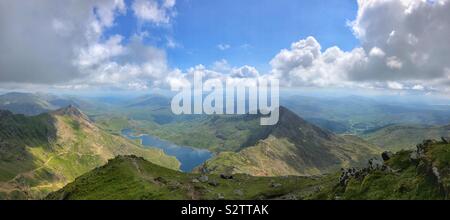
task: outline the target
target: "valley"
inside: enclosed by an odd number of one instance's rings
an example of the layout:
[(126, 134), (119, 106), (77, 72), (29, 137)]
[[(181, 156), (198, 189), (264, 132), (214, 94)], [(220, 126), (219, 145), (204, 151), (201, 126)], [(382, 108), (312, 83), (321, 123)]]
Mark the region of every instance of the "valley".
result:
[[(305, 112), (309, 119), (304, 119), (286, 107), (280, 107), (280, 122), (273, 126), (259, 126), (260, 115), (186, 115), (176, 116), (171, 113), (168, 98), (161, 95), (148, 95), (130, 99), (116, 100), (112, 103), (107, 99), (58, 98), (60, 103), (73, 103), (68, 100), (77, 100), (81, 109), (72, 104), (60, 109), (47, 108), (43, 113), (26, 115), (15, 114), (5, 110), (1, 111), (2, 128), (0, 183), (0, 199), (33, 199), (42, 198), (58, 189), (68, 190), (74, 180), (78, 193), (78, 186), (87, 192), (82, 197), (53, 193), (48, 198), (80, 199), (107, 198), (117, 199), (116, 195), (106, 196), (107, 192), (90, 193), (80, 178), (96, 178), (88, 184), (96, 187), (94, 183), (99, 178), (114, 178), (100, 181), (119, 181), (110, 189), (113, 191), (128, 185), (137, 192), (127, 192), (120, 198), (145, 199), (290, 199), (339, 198), (339, 169), (361, 168), (367, 166), (369, 161), (380, 158), (383, 151), (399, 152), (414, 149), (416, 144), (426, 139), (437, 139), (449, 136), (449, 130), (447, 125), (405, 124), (391, 124), (351, 133), (332, 118)], [(143, 174), (136, 183), (119, 179)], [(99, 176), (98, 170), (111, 170), (111, 177)], [(117, 167), (109, 168), (112, 164), (122, 164), (124, 171), (115, 171)], [(234, 182), (227, 181), (223, 176), (233, 176)], [(336, 129), (341, 129), (341, 134), (332, 133)], [(158, 186), (147, 186), (148, 181)], [(329, 190), (323, 195), (318, 191)], [(162, 179), (158, 177), (167, 172)], [(436, 114), (434, 109), (429, 115)], [(97, 100), (108, 100), (104, 103)], [(36, 102), (32, 99), (30, 105)]]

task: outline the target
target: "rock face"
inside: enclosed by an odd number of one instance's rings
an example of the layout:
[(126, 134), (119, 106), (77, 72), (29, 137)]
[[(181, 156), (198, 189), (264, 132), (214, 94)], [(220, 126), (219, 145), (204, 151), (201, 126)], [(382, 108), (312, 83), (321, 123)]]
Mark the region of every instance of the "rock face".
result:
[(339, 183), (340, 185), (345, 187), (351, 178), (362, 179), (371, 172), (378, 170), (380, 171), (387, 172), (393, 172), (393, 170), (387, 165), (384, 162), (388, 161), (392, 156), (393, 155), (386, 152), (383, 152), (382, 155), (383, 160), (381, 160), (377, 158), (373, 158), (368, 161), (368, 163), (367, 167), (361, 168), (357, 168), (341, 169), (341, 175), (339, 179)]

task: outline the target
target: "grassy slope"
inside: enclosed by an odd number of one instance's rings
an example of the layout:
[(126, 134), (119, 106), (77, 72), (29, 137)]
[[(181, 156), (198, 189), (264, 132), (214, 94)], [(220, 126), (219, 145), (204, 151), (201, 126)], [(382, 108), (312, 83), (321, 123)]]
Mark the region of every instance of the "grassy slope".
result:
[[(389, 160), (385, 164), (395, 171), (391, 172), (378, 170), (372, 171), (367, 175), (359, 178), (352, 178), (346, 186), (336, 186), (325, 190), (315, 196), (330, 199), (375, 199), (390, 200), (405, 199), (410, 200), (447, 199), (450, 187), (450, 144), (445, 144), (441, 142), (432, 145), (426, 148), (424, 155), (420, 160), (411, 160), (410, 155), (412, 151), (401, 151), (397, 153)], [(432, 171), (433, 167), (439, 172), (440, 181)]]
[(319, 175), (325, 173), (334, 171), (341, 167), (346, 167), (360, 165), (366, 163), (368, 158), (378, 155), (380, 151), (375, 147), (361, 140), (355, 141), (356, 137), (344, 136), (346, 137), (337, 139), (342, 142), (334, 145), (330, 152), (318, 152), (316, 156), (312, 156), (314, 150), (305, 152), (301, 152), (298, 147), (303, 146), (296, 146), (286, 138), (281, 139), (272, 136), (260, 142), (254, 146), (246, 148), (239, 152), (220, 152), (217, 156), (206, 162), (206, 166), (216, 173), (220, 173), (231, 169), (235, 173), (243, 173), (258, 176), (306, 175)]
[(363, 138), (368, 141), (377, 145), (383, 149), (394, 151), (398, 151), (404, 149), (413, 149), (416, 143), (426, 139), (438, 139), (443, 136), (450, 136), (450, 126), (437, 126), (415, 125), (391, 125), (367, 133), (363, 135)]
[(155, 163), (175, 169), (179, 168), (179, 163), (175, 158), (166, 156), (161, 150), (143, 149), (139, 145), (119, 136), (111, 135), (97, 127), (83, 117), (56, 113), (29, 117), (18, 115), (9, 115), (1, 118), (1, 133), (2, 139), (0, 155), (0, 198), (39, 198), (48, 193), (60, 188), (82, 174), (91, 170), (117, 155), (134, 154), (142, 156)]
[[(319, 183), (319, 179), (300, 177), (253, 177), (246, 175), (235, 175), (233, 179), (229, 180), (222, 179), (217, 175), (208, 175), (208, 182), (194, 182), (193, 179), (198, 179), (201, 174), (191, 174), (170, 170), (150, 163), (141, 158), (135, 157), (127, 156), (125, 157), (118, 157), (109, 161), (107, 165), (96, 169), (80, 177), (60, 190), (49, 195), (46, 199), (262, 199), (279, 198), (284, 196), (291, 195), (298, 199), (307, 197), (313, 194), (318, 186), (329, 184), (334, 181), (323, 181)], [(215, 186), (210, 182), (216, 182)]]
[[(148, 162), (141, 158), (128, 156), (121, 156), (112, 160), (106, 165), (96, 169), (80, 177), (60, 190), (49, 195), (46, 199), (220, 199), (342, 199), (346, 200), (361, 199), (379, 199), (386, 200), (409, 199), (447, 199), (450, 187), (450, 145), (442, 142), (432, 144), (425, 148), (423, 156), (417, 160), (410, 160), (411, 151), (401, 151), (392, 156), (385, 164), (391, 168), (385, 172), (379, 169), (370, 171), (365, 175), (358, 177), (352, 177), (345, 187), (338, 183), (339, 173), (313, 177), (298, 177), (294, 176), (272, 177), (255, 177), (239, 174), (235, 175), (232, 180), (225, 180), (214, 174), (208, 175), (209, 182), (194, 182), (193, 179), (199, 179), (200, 174), (188, 174), (166, 169)], [(433, 171), (433, 167), (439, 174), (439, 180)], [(211, 185), (210, 182), (217, 182), (216, 186)]]

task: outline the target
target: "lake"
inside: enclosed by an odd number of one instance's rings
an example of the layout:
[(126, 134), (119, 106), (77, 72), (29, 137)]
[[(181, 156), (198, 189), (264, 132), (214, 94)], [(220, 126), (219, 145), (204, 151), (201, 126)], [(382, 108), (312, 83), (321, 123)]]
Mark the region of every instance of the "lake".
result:
[(138, 136), (134, 135), (135, 131), (132, 129), (125, 129), (120, 133), (129, 139), (135, 140), (140, 139), (142, 143), (145, 147), (151, 147), (155, 148), (162, 149), (167, 155), (174, 156), (179, 160), (181, 164), (180, 169), (184, 172), (190, 172), (196, 167), (202, 164), (213, 156), (213, 154), (211, 151), (204, 149), (199, 149), (187, 146), (180, 146), (173, 143), (169, 141), (158, 139), (160, 138), (147, 134), (141, 134)]

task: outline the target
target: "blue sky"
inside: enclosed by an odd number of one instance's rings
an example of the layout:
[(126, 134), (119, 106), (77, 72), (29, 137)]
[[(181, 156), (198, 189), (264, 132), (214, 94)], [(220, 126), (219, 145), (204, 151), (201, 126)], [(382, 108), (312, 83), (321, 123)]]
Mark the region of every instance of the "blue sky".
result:
[[(354, 20), (357, 9), (357, 3), (353, 0), (331, 0), (327, 1), (307, 0), (300, 1), (296, 0), (229, 0), (225, 1), (213, 0), (178, 0), (175, 7), (176, 15), (170, 25), (139, 24), (131, 11), (122, 16), (116, 17), (116, 25), (108, 30), (104, 35), (105, 39), (114, 34), (119, 34), (128, 38), (133, 34), (140, 31), (147, 31), (149, 35), (145, 40), (146, 44), (166, 47), (167, 58), (170, 66), (176, 68), (185, 69), (200, 64), (210, 66), (216, 61), (224, 59), (232, 66), (252, 65), (262, 72), (266, 72), (270, 70), (269, 62), (281, 49), (289, 47), (291, 43), (313, 35), (321, 44), (323, 49), (336, 45), (345, 51), (350, 50), (359, 44), (347, 25), (347, 21)], [(174, 48), (167, 47), (168, 38), (177, 44)], [(229, 45), (228, 49), (220, 50), (217, 45)]]

